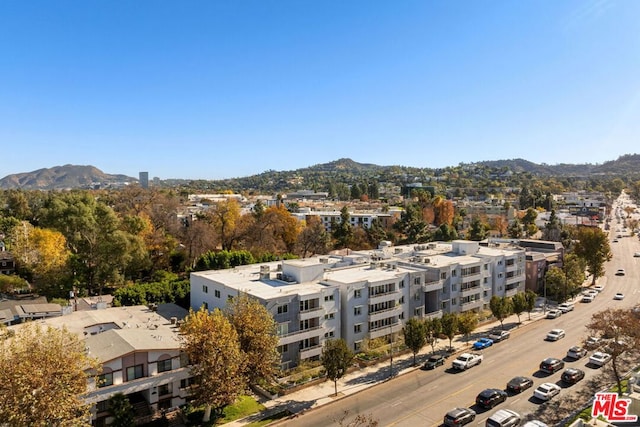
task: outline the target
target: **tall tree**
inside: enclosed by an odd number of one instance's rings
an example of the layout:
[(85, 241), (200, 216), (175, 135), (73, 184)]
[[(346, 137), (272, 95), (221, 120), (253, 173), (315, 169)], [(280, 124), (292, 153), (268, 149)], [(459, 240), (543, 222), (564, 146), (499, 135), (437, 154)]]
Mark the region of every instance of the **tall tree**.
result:
[(416, 354), (422, 349), (426, 343), (426, 328), (424, 323), (417, 318), (413, 317), (408, 320), (405, 325), (403, 331), (405, 344), (413, 352), (413, 365), (416, 366)]
[(238, 238), (236, 231), (237, 226), (241, 216), (240, 207), (239, 203), (234, 198), (230, 198), (224, 201), (218, 202), (210, 212), (210, 220), (217, 234), (218, 238), (223, 250), (230, 250), (234, 248), (234, 245)]
[(472, 221), (470, 225), (468, 239), (474, 241), (480, 241), (484, 239), (488, 236), (488, 225), (483, 222), (480, 218), (476, 217)]
[(0, 419), (8, 425), (20, 427), (62, 425), (90, 425), (86, 420), (90, 419), (89, 405), (84, 402), (82, 395), (88, 391), (88, 377), (87, 370), (94, 373), (98, 366), (95, 360), (87, 356), (84, 343), (76, 334), (51, 327), (43, 328), (38, 323), (27, 323), (17, 330), (14, 336), (0, 341)]
[(449, 349), (452, 349), (452, 341), (456, 334), (458, 330), (458, 317), (457, 313), (444, 313), (440, 319), (441, 333), (447, 337), (449, 341)]
[(479, 321), (477, 314), (473, 311), (466, 311), (461, 313), (458, 317), (458, 332), (464, 336), (467, 341), (470, 334), (477, 328)]
[(611, 364), (613, 373), (617, 386), (619, 395), (622, 395), (623, 390), (622, 385), (622, 375), (619, 357), (625, 353), (627, 353), (636, 358), (640, 349), (640, 316), (632, 310), (626, 309), (609, 309), (593, 314), (590, 323), (586, 325), (587, 328), (593, 336), (598, 336), (609, 340), (608, 348), (607, 352), (612, 355)]
[(535, 303), (537, 299), (537, 294), (533, 291), (528, 289), (525, 293), (526, 305), (526, 309), (524, 309), (528, 312), (529, 318), (530, 321), (531, 319), (531, 313), (534, 309), (535, 307)]
[(504, 329), (503, 321), (512, 313), (512, 304), (510, 298), (506, 297), (499, 297), (495, 295), (490, 299), (490, 309), (493, 315), (496, 319), (500, 321), (501, 328)]
[(340, 221), (335, 223), (335, 228), (332, 228), (332, 234), (335, 241), (335, 247), (339, 249), (349, 247), (353, 237), (353, 232), (352, 227), (350, 223), (350, 216), (347, 204), (341, 208)]
[(528, 304), (527, 298), (525, 293), (516, 293), (512, 298), (512, 305), (514, 314), (516, 314), (518, 318), (518, 323), (521, 323), (520, 317), (523, 312), (527, 310)]
[(184, 351), (188, 356), (192, 366), (191, 370), (196, 382), (193, 392), (195, 403), (206, 407), (202, 422), (209, 422), (212, 409), (217, 413), (226, 406), (235, 402), (240, 393), (244, 390), (245, 380), (242, 374), (244, 361), (236, 330), (220, 310), (216, 309), (210, 313), (204, 307), (195, 313), (192, 309), (181, 326)]
[(305, 259), (308, 255), (321, 254), (326, 254), (329, 250), (331, 238), (329, 234), (326, 231), (319, 217), (311, 216), (306, 220), (306, 225), (298, 236), (297, 241), (297, 248), (296, 253)]
[(354, 356), (353, 352), (349, 349), (345, 339), (331, 339), (326, 341), (322, 351), (321, 362), (326, 372), (328, 378), (334, 382), (334, 388), (335, 394), (337, 397), (337, 381), (345, 375), (353, 360)]
[(276, 323), (272, 315), (257, 299), (251, 297), (245, 293), (241, 293), (226, 306), (226, 313), (229, 320), (237, 332), (241, 351), (244, 355), (244, 374), (250, 384), (255, 384), (261, 379), (271, 380), (278, 367), (280, 356), (277, 349), (279, 339), (277, 335)]
[(441, 322), (440, 318), (432, 318), (430, 319), (425, 319), (424, 324), (425, 322), (425, 329), (426, 329), (425, 333), (427, 342), (432, 348), (432, 353), (435, 353), (435, 347), (442, 332)]
[(135, 425), (134, 418), (134, 410), (128, 398), (122, 393), (117, 393), (109, 398), (109, 412), (113, 419), (108, 425), (112, 427), (132, 427)]
[(574, 238), (576, 241), (574, 248), (574, 253), (579, 257), (585, 260), (587, 270), (592, 277), (592, 284), (595, 285), (596, 279), (604, 275), (604, 264), (612, 258), (612, 254), (607, 236), (600, 228), (594, 227), (580, 227), (575, 229)]

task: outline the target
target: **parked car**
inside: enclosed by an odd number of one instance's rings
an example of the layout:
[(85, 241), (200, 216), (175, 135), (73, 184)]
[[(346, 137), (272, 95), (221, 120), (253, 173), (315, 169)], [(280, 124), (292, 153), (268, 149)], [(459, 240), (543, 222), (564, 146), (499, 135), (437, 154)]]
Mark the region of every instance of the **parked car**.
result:
[(443, 355), (436, 354), (429, 357), (422, 367), (425, 369), (434, 369), (438, 366), (444, 365), (445, 361), (446, 361), (446, 357)]
[(624, 298), (624, 294), (620, 292), (619, 292), (614, 295), (614, 300), (623, 300)]
[(602, 343), (602, 339), (598, 337), (589, 336), (585, 342), (585, 347), (588, 349), (594, 349), (599, 347)]
[(534, 397), (544, 401), (548, 401), (555, 396), (560, 393), (561, 387), (554, 383), (547, 382), (540, 385), (534, 391)]
[(485, 423), (486, 427), (515, 427), (519, 425), (521, 421), (522, 417), (517, 412), (507, 409), (500, 409), (493, 414), (487, 419)]
[(483, 354), (467, 353), (461, 353), (452, 363), (452, 368), (458, 370), (465, 370), (477, 365), (481, 364), (483, 358)]
[(489, 334), (489, 338), (493, 340), (495, 344), (495, 342), (499, 342), (509, 338), (510, 336), (510, 332), (505, 330), (498, 330)]
[(587, 355), (587, 351), (585, 348), (578, 346), (572, 346), (567, 352), (567, 357), (576, 360), (581, 358)]
[(567, 313), (574, 310), (575, 307), (573, 303), (566, 302), (558, 305), (557, 308), (559, 310), (563, 313)]
[(506, 401), (508, 395), (504, 390), (493, 388), (488, 388), (479, 393), (476, 398), (476, 404), (484, 408), (488, 408), (489, 409), (494, 407), (500, 403)]
[(565, 331), (562, 329), (553, 329), (547, 333), (546, 338), (547, 341), (557, 341), (565, 337)]
[(594, 352), (589, 359), (589, 363), (596, 366), (600, 367), (607, 363), (611, 360), (611, 355), (607, 353), (601, 352)]
[(474, 342), (472, 346), (474, 350), (479, 350), (487, 348), (493, 345), (493, 341), (489, 338), (481, 338)]
[(593, 290), (597, 291), (599, 293), (603, 291), (604, 289), (604, 285), (600, 284), (593, 286)]
[(524, 427), (547, 427), (549, 426), (545, 423), (541, 421), (537, 420), (530, 420), (521, 426)]
[(584, 294), (581, 300), (584, 303), (589, 303), (594, 301), (595, 297), (594, 295), (590, 294)]
[(636, 252), (632, 255), (635, 257), (640, 257), (640, 252)]
[(444, 426), (457, 427), (462, 426), (471, 422), (475, 419), (477, 413), (473, 410), (468, 408), (455, 408), (450, 411), (444, 416)]
[(522, 376), (518, 376), (513, 378), (508, 382), (506, 387), (507, 391), (515, 393), (519, 393), (533, 386), (533, 380), (530, 378)]
[(580, 381), (585, 377), (585, 373), (583, 370), (575, 368), (568, 368), (561, 374), (561, 380), (565, 383), (572, 385)]
[(552, 309), (547, 312), (546, 317), (548, 319), (554, 319), (561, 316), (562, 315), (562, 311), (557, 309)]
[(550, 374), (552, 374), (564, 368), (564, 361), (556, 358), (547, 358), (541, 362), (539, 367), (540, 371)]
[(625, 270), (623, 269), (619, 269), (616, 271), (616, 275), (620, 276), (624, 276), (625, 274)]

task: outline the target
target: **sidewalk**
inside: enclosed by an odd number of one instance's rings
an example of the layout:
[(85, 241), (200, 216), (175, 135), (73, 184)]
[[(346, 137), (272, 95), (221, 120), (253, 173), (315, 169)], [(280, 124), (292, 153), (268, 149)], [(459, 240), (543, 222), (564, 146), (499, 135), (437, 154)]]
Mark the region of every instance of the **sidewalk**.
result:
[[(265, 399), (259, 400), (267, 409), (257, 414), (225, 424), (225, 426), (240, 427), (287, 410), (294, 417), (312, 409), (356, 393), (389, 380), (391, 368), (391, 362), (387, 360), (378, 364), (356, 370), (346, 375), (337, 382), (338, 396), (333, 395), (335, 391), (333, 381), (326, 381), (271, 400)], [(419, 369), (431, 353), (431, 347), (426, 345), (416, 357), (416, 366), (413, 366), (413, 356), (411, 352), (393, 357), (393, 378)], [(452, 347), (456, 350), (448, 357), (448, 364), (459, 353), (470, 350), (473, 342), (479, 337), (486, 336), (489, 331), (500, 328), (500, 322), (492, 321), (480, 325), (470, 336), (468, 341), (458, 335), (452, 342)], [(503, 322), (506, 329), (512, 332), (545, 317), (542, 306), (535, 308), (531, 315), (531, 321), (527, 312), (520, 316), (521, 322), (519, 326), (517, 315), (512, 315)], [(439, 340), (436, 350), (444, 350), (448, 345), (448, 340)]]

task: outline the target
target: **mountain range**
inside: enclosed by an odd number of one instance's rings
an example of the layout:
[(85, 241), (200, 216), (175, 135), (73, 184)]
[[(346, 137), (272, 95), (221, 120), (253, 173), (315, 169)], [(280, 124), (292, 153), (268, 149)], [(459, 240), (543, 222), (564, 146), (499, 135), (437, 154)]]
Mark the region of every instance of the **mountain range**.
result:
[[(271, 170), (249, 177), (210, 181), (210, 188), (215, 189), (219, 188), (242, 189), (256, 188), (256, 182), (281, 182), (283, 187), (300, 176), (312, 177), (312, 181), (318, 182), (331, 177), (366, 175), (377, 175), (389, 173), (410, 175), (428, 172), (437, 173), (447, 169), (416, 168), (401, 166), (384, 166), (356, 162), (350, 159), (341, 159), (329, 162), (291, 171), (275, 171)], [(53, 190), (80, 188), (102, 188), (126, 185), (130, 183), (137, 183), (138, 179), (121, 174), (108, 174), (93, 166), (65, 165), (5, 176), (0, 181), (0, 189)], [(628, 154), (601, 164), (560, 164), (552, 165), (535, 163), (522, 159), (484, 161), (468, 164), (462, 164), (457, 167), (474, 168), (488, 168), (516, 173), (528, 173), (539, 176), (572, 176), (587, 177), (593, 175), (623, 176), (629, 178), (637, 177), (640, 173), (640, 154)], [(165, 181), (164, 185), (187, 185), (193, 181), (187, 178)]]

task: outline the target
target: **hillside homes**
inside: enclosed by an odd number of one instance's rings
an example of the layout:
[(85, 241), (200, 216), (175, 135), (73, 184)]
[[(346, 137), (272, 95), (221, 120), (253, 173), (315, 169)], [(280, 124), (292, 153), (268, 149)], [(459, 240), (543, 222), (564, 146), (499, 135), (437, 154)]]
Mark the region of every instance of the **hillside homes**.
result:
[(325, 340), (332, 338), (343, 338), (354, 351), (359, 351), (366, 340), (389, 336), (400, 331), (408, 318), (440, 317), (442, 313), (486, 310), (493, 295), (512, 296), (525, 290), (525, 250), (517, 245), (503, 245), (499, 247), (483, 247), (477, 242), (459, 240), (448, 243), (400, 246), (381, 245), (379, 249), (368, 251), (351, 251), (345, 256), (332, 255), (243, 266), (225, 270), (195, 272), (191, 274), (191, 307), (196, 310), (203, 306), (209, 309), (224, 308), (228, 300), (242, 293), (255, 297), (272, 313), (278, 325), (279, 345), (283, 368), (293, 367), (303, 360), (319, 358)]

